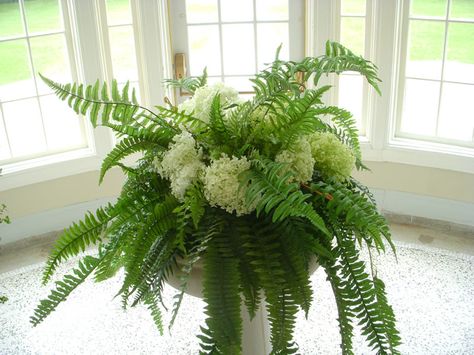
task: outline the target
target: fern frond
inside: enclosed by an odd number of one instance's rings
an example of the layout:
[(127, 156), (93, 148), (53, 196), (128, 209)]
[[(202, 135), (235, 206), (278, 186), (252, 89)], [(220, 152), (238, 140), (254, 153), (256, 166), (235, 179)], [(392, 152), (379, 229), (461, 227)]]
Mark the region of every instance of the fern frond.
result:
[(46, 284), (50, 279), (60, 262), (85, 251), (87, 245), (96, 244), (102, 240), (102, 235), (105, 231), (109, 222), (117, 215), (113, 212), (112, 205), (109, 204), (107, 208), (99, 208), (95, 215), (89, 212), (86, 216), (84, 220), (75, 223), (66, 230), (62, 234), (55, 243), (46, 264), (43, 274), (42, 283)]
[(335, 218), (340, 218), (340, 221), (348, 228), (364, 238), (369, 247), (375, 245), (378, 250), (385, 251), (385, 246), (382, 237), (387, 241), (394, 251), (394, 246), (391, 237), (390, 231), (385, 218), (378, 213), (375, 205), (362, 194), (357, 192), (352, 191), (343, 184), (336, 181), (328, 181), (328, 183), (321, 181), (311, 185), (312, 191), (317, 191), (325, 196), (332, 196), (329, 200), (323, 197), (319, 194), (315, 194), (315, 202), (324, 208)]
[(180, 79), (169, 79), (163, 81), (169, 87), (182, 89), (192, 94), (194, 94), (197, 89), (206, 85), (207, 83), (207, 68), (204, 68), (202, 76), (192, 77), (187, 77)]
[(65, 300), (80, 284), (84, 282), (87, 277), (92, 273), (99, 263), (101, 259), (100, 257), (85, 256), (79, 263), (77, 268), (73, 269), (72, 273), (64, 276), (63, 281), (56, 281), (56, 289), (52, 290), (50, 294), (47, 298), (40, 301), (40, 303), (34, 311), (34, 314), (29, 321), (35, 326), (42, 322), (45, 318), (55, 310), (59, 304)]
[(144, 298), (144, 304), (146, 305), (150, 312), (152, 316), (154, 322), (157, 328), (160, 333), (160, 335), (163, 335), (163, 323), (161, 311), (158, 305), (158, 303), (156, 299), (153, 294), (147, 294)]
[(219, 352), (225, 354), (241, 354), (242, 321), (240, 311), (240, 306), (238, 261), (234, 256), (232, 250), (229, 246), (228, 233), (224, 230), (214, 236), (211, 243), (207, 247), (204, 260), (203, 275), (203, 296), (206, 303), (205, 312), (207, 316), (206, 325)]
[(291, 176), (291, 172), (285, 172), (285, 166), (281, 164), (270, 161), (254, 161), (254, 167), (246, 171), (241, 174), (241, 184), (242, 188), (246, 188), (246, 201), (248, 205), (254, 205), (256, 202), (256, 210), (257, 216), (263, 213), (268, 214), (272, 213), (272, 218), (273, 222), (281, 221), (290, 216), (307, 218), (313, 225), (324, 233), (330, 235), (323, 220), (306, 200), (312, 195), (303, 194), (297, 183), (286, 183)]

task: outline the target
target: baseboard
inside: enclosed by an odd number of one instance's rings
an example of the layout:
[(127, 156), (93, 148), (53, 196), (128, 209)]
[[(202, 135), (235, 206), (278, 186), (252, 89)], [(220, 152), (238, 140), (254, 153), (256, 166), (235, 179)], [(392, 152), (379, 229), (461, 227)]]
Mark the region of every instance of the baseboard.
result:
[[(438, 229), (449, 230), (460, 230), (469, 233), (474, 231), (474, 203), (469, 203), (401, 192), (374, 189), (373, 192), (378, 204), (379, 209), (395, 222), (413, 224), (419, 224)], [(74, 221), (81, 220), (86, 211), (94, 211), (99, 207), (115, 199), (105, 198), (36, 214), (16, 219), (9, 225), (0, 225), (0, 245), (4, 245), (42, 234), (63, 229), (68, 226)]]
[(398, 219), (403, 216), (402, 220), (415, 224), (431, 224), (432, 227), (436, 228), (440, 225), (447, 222), (454, 226), (456, 225), (461, 229), (474, 230), (474, 203), (465, 202), (401, 192), (384, 190), (372, 189), (374, 196), (381, 211)]
[(97, 208), (115, 200), (114, 198), (105, 198), (77, 204), (58, 209), (51, 210), (23, 217), (12, 220), (12, 224), (0, 224), (0, 245), (4, 245), (43, 234), (63, 229), (67, 227), (73, 222), (82, 219), (84, 215), (87, 211), (95, 211)]

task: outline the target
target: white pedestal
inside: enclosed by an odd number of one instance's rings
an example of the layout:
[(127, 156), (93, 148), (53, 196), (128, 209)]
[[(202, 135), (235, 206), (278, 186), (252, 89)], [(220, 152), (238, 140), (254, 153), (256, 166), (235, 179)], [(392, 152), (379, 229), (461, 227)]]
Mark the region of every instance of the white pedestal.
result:
[[(241, 314), (243, 322), (242, 347), (242, 355), (265, 355), (270, 354), (271, 350), (270, 333), (270, 329), (264, 300), (258, 309), (255, 316), (251, 321), (247, 310), (244, 304), (241, 305)], [(186, 293), (196, 297), (203, 298), (202, 291), (202, 265), (198, 261), (193, 268), (187, 284)], [(173, 275), (170, 275), (167, 283), (178, 290), (181, 284), (179, 277), (181, 270), (175, 269)], [(314, 260), (310, 263), (309, 270), (311, 275), (317, 269), (318, 265)]]

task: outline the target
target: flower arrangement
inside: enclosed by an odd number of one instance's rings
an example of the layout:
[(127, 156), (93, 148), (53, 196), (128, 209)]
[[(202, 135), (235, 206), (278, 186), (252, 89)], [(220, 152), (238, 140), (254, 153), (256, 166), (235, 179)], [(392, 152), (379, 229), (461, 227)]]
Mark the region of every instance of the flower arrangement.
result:
[[(179, 105), (158, 106), (153, 110), (140, 106), (126, 84), (121, 92), (114, 81), (109, 93), (107, 85), (62, 85), (43, 77), (48, 86), (78, 114), (89, 115), (92, 124), (111, 128), (122, 138), (105, 159), (101, 168), (100, 181), (111, 167), (120, 167), (128, 177), (117, 202), (99, 209), (65, 231), (56, 242), (44, 270), (43, 283), (47, 283), (60, 263), (82, 252), (88, 245), (98, 245), (97, 256), (84, 255), (76, 268), (58, 283), (47, 299), (41, 301), (31, 318), (33, 325), (39, 324), (89, 276), (101, 281), (111, 278), (121, 269), (124, 273), (124, 282), (118, 293), (122, 298), (124, 307), (144, 304), (148, 307), (159, 330), (163, 332), (161, 296), (163, 285), (177, 268), (183, 269), (182, 285), (173, 305), (171, 326), (176, 316), (192, 270), (199, 260), (203, 265), (202, 291), (206, 307), (207, 319), (199, 337), (203, 353), (239, 354), (241, 350), (242, 324), (240, 310), (242, 301), (252, 317), (260, 307), (266, 307), (271, 329), (272, 354), (290, 354), (298, 350), (293, 338), (295, 315), (300, 309), (308, 313), (312, 299), (309, 263), (314, 260), (324, 269), (332, 286), (338, 309), (342, 352), (351, 355), (354, 324), (358, 324), (371, 347), (379, 354), (395, 354), (400, 341), (392, 309), (387, 300), (384, 286), (372, 264), (368, 273), (358, 251), (365, 246), (371, 252), (384, 252), (387, 244), (394, 249), (386, 222), (378, 213), (371, 192), (350, 175), (354, 168), (363, 169), (355, 122), (348, 111), (323, 104), (323, 96), (331, 86), (318, 86), (322, 75), (352, 71), (362, 74), (378, 92), (376, 66), (336, 42), (327, 42), (325, 55), (296, 62), (277, 59), (253, 79), (255, 94), (251, 100), (241, 100), (237, 91), (222, 84), (207, 85), (207, 76), (166, 81), (170, 85), (188, 91), (193, 97)], [(123, 165), (122, 158), (140, 151), (142, 155), (135, 166)]]

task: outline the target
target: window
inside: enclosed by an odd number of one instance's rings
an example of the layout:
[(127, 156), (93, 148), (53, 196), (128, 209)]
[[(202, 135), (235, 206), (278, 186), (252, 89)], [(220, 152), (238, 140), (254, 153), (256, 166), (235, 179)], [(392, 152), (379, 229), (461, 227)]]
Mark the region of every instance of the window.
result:
[(396, 130), (396, 137), (417, 139), (470, 147), (474, 147), (474, 112), (471, 107), (474, 96), (474, 48), (472, 44), (474, 36), (474, 2), (467, 0), (412, 0), (404, 23), (406, 34), (406, 53), (403, 58), (404, 72), (400, 82), (403, 93), (403, 100), (399, 113)]
[[(370, 41), (366, 38), (371, 35), (371, 16), (366, 16), (371, 9), (371, 0), (340, 0), (339, 13), (339, 32), (338, 41), (350, 49), (355, 53), (363, 56), (372, 59)], [(365, 137), (366, 133), (368, 110), (368, 86), (362, 76), (356, 73), (347, 72), (341, 75), (337, 79), (338, 90), (337, 93), (338, 97), (337, 104), (351, 112), (356, 120), (360, 135)]]
[(276, 50), (280, 44), (283, 45), (279, 56), (283, 59), (303, 59), (303, 38), (304, 34), (303, 15), (303, 5), (302, 1), (275, 0), (271, 1), (263, 0), (183, 0), (172, 2), (173, 35), (175, 52), (188, 54), (188, 71), (191, 76), (201, 75), (204, 68), (207, 67), (210, 82), (217, 81), (222, 81), (234, 87), (242, 92), (252, 91), (249, 79), (259, 70), (274, 60)]
[(0, 165), (36, 158), (48, 155), (87, 147), (87, 140), (83, 122), (73, 112), (64, 110), (62, 105), (39, 78), (38, 74), (69, 81), (74, 77), (74, 59), (70, 48), (67, 44), (68, 33), (67, 26), (63, 21), (65, 11), (56, 0), (21, 0), (0, 3), (0, 56), (2, 63), (0, 67)]

